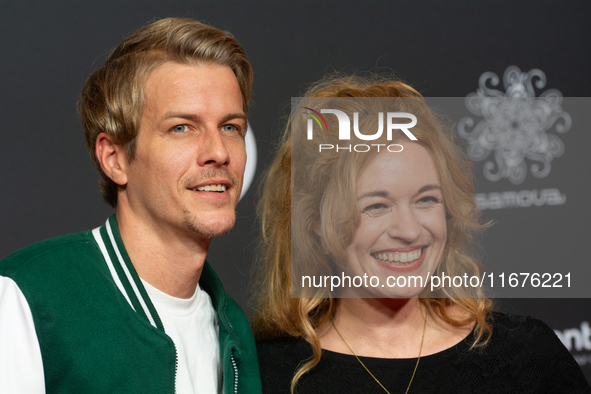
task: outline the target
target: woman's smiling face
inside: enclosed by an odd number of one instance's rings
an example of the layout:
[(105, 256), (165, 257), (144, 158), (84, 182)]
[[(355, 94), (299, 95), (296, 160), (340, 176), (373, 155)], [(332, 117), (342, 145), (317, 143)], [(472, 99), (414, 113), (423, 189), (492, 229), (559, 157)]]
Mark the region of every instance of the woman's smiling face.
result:
[[(367, 276), (367, 292), (351, 294), (346, 287), (340, 296), (395, 297), (412, 297), (418, 295), (426, 285), (427, 278), (433, 274), (440, 262), (446, 243), (446, 215), (441, 184), (433, 159), (429, 151), (418, 143), (410, 142), (402, 144), (405, 150), (398, 153), (382, 152), (373, 157), (359, 174), (357, 186), (357, 205), (361, 215), (359, 224), (353, 236), (351, 244), (345, 249), (344, 260), (340, 260), (345, 275)], [(372, 276), (379, 277), (379, 285), (375, 279), (370, 282)]]

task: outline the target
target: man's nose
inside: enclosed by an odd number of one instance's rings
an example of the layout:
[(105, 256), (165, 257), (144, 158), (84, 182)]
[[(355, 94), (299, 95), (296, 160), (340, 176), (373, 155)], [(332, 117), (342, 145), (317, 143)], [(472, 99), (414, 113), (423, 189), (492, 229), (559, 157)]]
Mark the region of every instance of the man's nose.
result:
[(219, 130), (217, 129), (210, 129), (204, 134), (200, 142), (198, 162), (199, 166), (211, 165), (220, 166), (227, 165), (231, 159), (226, 144)]

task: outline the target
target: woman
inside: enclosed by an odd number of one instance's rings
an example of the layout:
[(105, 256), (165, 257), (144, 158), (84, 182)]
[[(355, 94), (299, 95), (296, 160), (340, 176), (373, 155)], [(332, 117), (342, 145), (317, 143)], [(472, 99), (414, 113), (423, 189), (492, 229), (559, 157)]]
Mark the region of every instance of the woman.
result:
[[(493, 313), (492, 302), (482, 295), (480, 288), (447, 286), (431, 289), (433, 275), (480, 276), (480, 267), (469, 252), (474, 233), (486, 226), (478, 224), (479, 211), (475, 210), (469, 162), (453, 141), (451, 129), (444, 127), (414, 88), (398, 81), (349, 77), (326, 80), (311, 88), (303, 102), (295, 104), (279, 152), (267, 174), (260, 209), (263, 231), (258, 291), (258, 309), (253, 321), (264, 391), (270, 393), (475, 392), (591, 392), (573, 358), (546, 325), (533, 319)], [(346, 129), (347, 117), (355, 133), (334, 135)], [(417, 125), (395, 128), (414, 116)], [(366, 283), (352, 283), (346, 278), (365, 278)]]

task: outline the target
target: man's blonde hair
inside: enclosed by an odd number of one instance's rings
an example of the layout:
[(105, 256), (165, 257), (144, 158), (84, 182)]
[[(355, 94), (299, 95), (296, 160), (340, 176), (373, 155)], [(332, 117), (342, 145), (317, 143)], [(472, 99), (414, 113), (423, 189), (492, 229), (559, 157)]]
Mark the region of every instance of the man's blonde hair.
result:
[(149, 73), (156, 67), (168, 61), (185, 64), (211, 63), (230, 67), (236, 76), (241, 92), (245, 114), (252, 94), (253, 71), (242, 47), (231, 34), (192, 19), (166, 18), (147, 25), (134, 32), (112, 51), (105, 63), (90, 76), (84, 86), (78, 104), (78, 111), (85, 133), (89, 153), (101, 176), (100, 185), (104, 200), (114, 208), (117, 204), (117, 186), (103, 171), (96, 155), (95, 146), (98, 135), (103, 132), (109, 135), (115, 144), (124, 146), (129, 160), (134, 158), (139, 125), (145, 98), (143, 91), (145, 81)]

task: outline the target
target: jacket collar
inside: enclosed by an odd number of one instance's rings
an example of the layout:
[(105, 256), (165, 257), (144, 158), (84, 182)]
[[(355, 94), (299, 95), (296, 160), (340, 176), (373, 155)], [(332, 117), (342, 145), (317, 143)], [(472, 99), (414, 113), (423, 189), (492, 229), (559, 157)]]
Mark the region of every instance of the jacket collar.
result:
[(151, 325), (160, 330), (164, 331), (163, 325), (129, 257), (122, 241), (117, 223), (116, 216), (112, 215), (108, 219), (104, 225), (93, 230), (92, 233), (103, 256), (116, 285), (133, 310)]
[[(104, 225), (91, 231), (103, 256), (116, 285), (133, 310), (137, 313), (151, 325), (158, 329), (164, 331), (163, 325), (153, 304), (147, 293), (141, 280), (134, 267), (122, 241), (115, 214), (112, 214)], [(240, 349), (238, 336), (229, 321), (226, 312), (228, 297), (219, 278), (206, 260), (199, 282), (201, 288), (209, 294), (217, 314), (220, 331), (220, 338), (224, 343), (226, 339)]]

